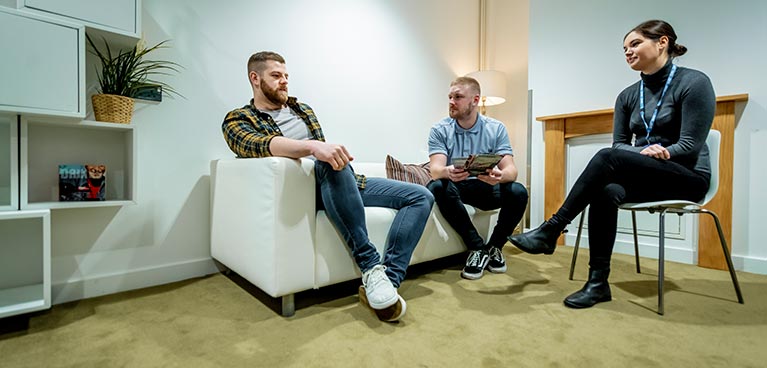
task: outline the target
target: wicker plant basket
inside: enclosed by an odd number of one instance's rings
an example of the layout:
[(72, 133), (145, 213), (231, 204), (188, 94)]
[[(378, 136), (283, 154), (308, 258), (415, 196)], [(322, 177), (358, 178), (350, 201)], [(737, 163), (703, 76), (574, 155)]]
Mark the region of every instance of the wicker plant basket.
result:
[(112, 122), (125, 124), (129, 124), (131, 120), (134, 107), (134, 102), (131, 98), (123, 96), (108, 94), (96, 94), (92, 96), (92, 102), (95, 118), (97, 121), (108, 122)]

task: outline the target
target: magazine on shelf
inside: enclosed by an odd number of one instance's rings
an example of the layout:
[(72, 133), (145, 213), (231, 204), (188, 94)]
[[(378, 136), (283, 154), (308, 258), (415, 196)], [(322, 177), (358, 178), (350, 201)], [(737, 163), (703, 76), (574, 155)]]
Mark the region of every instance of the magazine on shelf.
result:
[(475, 154), (467, 157), (453, 158), (452, 161), (453, 166), (458, 169), (464, 169), (468, 171), (470, 176), (476, 176), (481, 174), (485, 174), (487, 169), (491, 169), (499, 163), (503, 157), (502, 155), (492, 154)]
[(106, 165), (94, 165), (64, 164), (59, 166), (59, 201), (104, 201), (106, 192)]

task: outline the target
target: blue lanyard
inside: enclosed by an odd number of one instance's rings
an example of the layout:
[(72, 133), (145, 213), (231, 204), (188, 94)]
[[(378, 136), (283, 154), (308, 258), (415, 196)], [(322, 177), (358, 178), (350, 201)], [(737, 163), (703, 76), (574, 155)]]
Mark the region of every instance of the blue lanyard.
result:
[(669, 87), (677, 69), (677, 65), (674, 64), (668, 77), (659, 99), (657, 103), (650, 121), (648, 125), (645, 118), (644, 89), (644, 81), (640, 79), (640, 115), (641, 119), (645, 126), (647, 134), (646, 137), (649, 145), (649, 139), (650, 133), (653, 127), (660, 107), (663, 99)]

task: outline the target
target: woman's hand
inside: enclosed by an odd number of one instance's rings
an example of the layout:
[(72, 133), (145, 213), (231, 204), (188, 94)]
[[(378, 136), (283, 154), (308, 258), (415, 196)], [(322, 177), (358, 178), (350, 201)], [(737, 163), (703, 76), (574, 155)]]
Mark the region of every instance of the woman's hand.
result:
[(659, 144), (654, 144), (644, 148), (640, 153), (640, 154), (652, 157), (657, 159), (666, 160), (670, 159), (670, 155), (667, 149)]

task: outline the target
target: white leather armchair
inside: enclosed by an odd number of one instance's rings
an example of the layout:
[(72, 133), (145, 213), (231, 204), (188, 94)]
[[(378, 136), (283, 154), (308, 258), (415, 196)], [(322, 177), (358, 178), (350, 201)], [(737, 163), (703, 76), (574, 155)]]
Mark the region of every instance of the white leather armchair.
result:
[[(360, 272), (353, 260), (350, 251), (323, 211), (316, 211), (314, 162), (309, 159), (265, 158), (213, 160), (211, 164), (211, 249), (212, 257), (272, 297), (282, 298), (282, 314), (287, 317), (294, 313), (294, 293), (330, 285), (360, 277)], [(446, 222), (435, 206), (411, 260), (412, 265), (466, 251), (460, 238)], [(396, 210), (369, 206), (365, 211), (369, 236), (381, 254)], [(497, 220), (497, 211), (483, 211), (467, 206), (470, 215), (481, 236), (485, 239)], [(384, 163), (352, 163), (356, 172), (372, 177), (385, 177)]]

